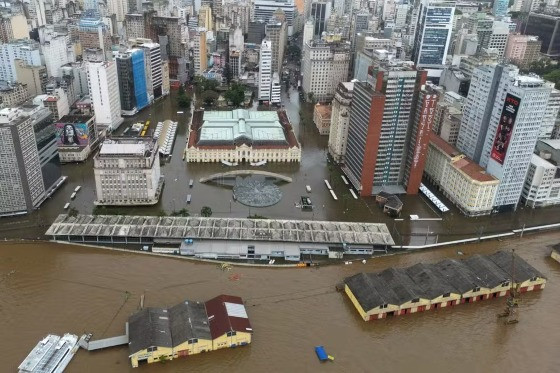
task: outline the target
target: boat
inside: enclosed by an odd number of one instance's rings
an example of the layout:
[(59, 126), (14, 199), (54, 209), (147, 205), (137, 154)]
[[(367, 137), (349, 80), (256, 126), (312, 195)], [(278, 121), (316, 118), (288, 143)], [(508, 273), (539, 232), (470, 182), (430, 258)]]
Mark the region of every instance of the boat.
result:
[(231, 166), (229, 167), (233, 166), (233, 163), (230, 162), (225, 160), (221, 160), (221, 163), (227, 166)]
[(190, 194), (188, 194), (187, 197), (186, 203), (189, 204), (190, 204), (192, 199), (192, 195)]
[(251, 162), (250, 165), (253, 166), (257, 166), (255, 167), (261, 166), (266, 164), (267, 162), (266, 160), (262, 160), (262, 161), (255, 162)]
[(181, 111), (177, 111), (177, 114), (182, 114), (185, 112)]
[(189, 187), (192, 188), (194, 184), (194, 180), (192, 179), (190, 179), (189, 183)]
[(80, 191), (81, 187), (79, 184), (74, 190), (75, 193), (76, 191), (76, 193)]
[(70, 204), (71, 203), (66, 203), (64, 206), (64, 208), (65, 210), (69, 208)]
[(325, 184), (329, 190), (332, 190), (332, 188), (328, 180), (324, 179), (326, 180), (324, 180)]
[(337, 196), (336, 195), (332, 189), (331, 188), (330, 192), (334, 200), (338, 200)]
[(316, 346), (315, 349), (316, 354), (318, 358), (321, 362), (330, 360), (334, 360), (334, 358), (330, 359), (330, 355), (327, 354), (323, 346)]
[(64, 336), (53, 335), (49, 335), (40, 341), (33, 349), (18, 367), (19, 372), (43, 372), (62, 373), (74, 356), (77, 350), (78, 336), (70, 334), (64, 334)]
[(350, 188), (349, 190), (354, 199), (358, 199), (358, 197), (356, 193), (355, 193), (353, 189)]
[(76, 196), (76, 192), (73, 192), (71, 195), (71, 199), (73, 200)]
[(341, 177), (345, 185), (349, 185), (349, 183), (345, 176), (343, 175), (341, 175)]
[(306, 185), (306, 189), (308, 193), (311, 193), (311, 187), (308, 185)]

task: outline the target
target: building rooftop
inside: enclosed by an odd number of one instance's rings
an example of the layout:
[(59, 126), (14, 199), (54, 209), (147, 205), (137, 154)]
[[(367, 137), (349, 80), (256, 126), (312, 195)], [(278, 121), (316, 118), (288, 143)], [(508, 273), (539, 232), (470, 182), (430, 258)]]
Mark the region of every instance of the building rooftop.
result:
[(149, 155), (153, 150), (155, 146), (155, 140), (148, 138), (111, 138), (105, 140), (101, 146), (98, 155), (103, 157), (120, 156), (138, 156), (142, 157)]
[(560, 150), (560, 139), (548, 139), (544, 140), (538, 140), (541, 142), (556, 150)]
[[(512, 254), (503, 250), (490, 255), (484, 256), (476, 254), (462, 261), (447, 259), (434, 264), (419, 263), (413, 266), (402, 269), (389, 268), (379, 273), (360, 273), (345, 279), (345, 283), (362, 307), (365, 312), (382, 305), (387, 304), (401, 305), (414, 299), (434, 299), (449, 293), (463, 294), (478, 287), (492, 289), (501, 285), (508, 285), (511, 278), (512, 264)], [(544, 278), (542, 274), (517, 255), (515, 255), (515, 277), (514, 282), (520, 283), (536, 277)]]
[(461, 152), (453, 146), (434, 133), (430, 131), (430, 142), (441, 150), (450, 157), (454, 157), (458, 156), (462, 153)]
[(253, 331), (250, 323), (248, 317), (245, 307), (241, 298), (236, 296), (225, 295), (221, 295), (210, 300), (205, 303), (212, 339), (219, 337), (231, 331), (250, 333)]
[(314, 110), (324, 119), (331, 119), (332, 107), (331, 105), (326, 105), (316, 104)]
[(73, 218), (65, 214), (60, 214), (45, 234), (51, 236), (66, 236), (71, 235), (137, 237), (150, 237), (156, 239), (182, 239), (186, 238), (220, 240), (246, 240), (280, 242), (330, 243), (334, 244), (395, 245), (386, 225), (379, 223), (367, 223), (291, 220), (226, 218), (130, 216), (79, 215)]
[(500, 181), (492, 175), (486, 172), (486, 170), (476, 163), (468, 158), (464, 157), (452, 163), (452, 166), (466, 174), (471, 179), (481, 182), (494, 182), (498, 183)]

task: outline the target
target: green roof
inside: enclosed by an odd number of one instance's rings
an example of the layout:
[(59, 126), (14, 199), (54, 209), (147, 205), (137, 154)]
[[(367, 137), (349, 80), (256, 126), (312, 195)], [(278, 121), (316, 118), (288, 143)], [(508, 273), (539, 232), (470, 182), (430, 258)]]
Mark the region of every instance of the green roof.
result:
[(238, 109), (231, 111), (205, 111), (203, 117), (203, 123), (200, 132), (199, 142), (215, 142), (232, 141), (240, 139), (245, 139), (249, 141), (266, 142), (286, 142), (285, 134), (278, 115), (276, 111), (251, 111), (243, 109)]

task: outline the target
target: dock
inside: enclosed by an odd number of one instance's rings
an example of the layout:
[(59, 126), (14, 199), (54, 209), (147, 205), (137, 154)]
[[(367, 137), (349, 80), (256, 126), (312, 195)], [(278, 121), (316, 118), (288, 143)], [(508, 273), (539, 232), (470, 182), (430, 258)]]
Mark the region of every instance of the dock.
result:
[(98, 340), (91, 340), (92, 334), (83, 335), (78, 342), (79, 347), (89, 351), (93, 351), (102, 349), (124, 345), (128, 345), (129, 341), (129, 327), (128, 322), (125, 325), (125, 334), (120, 336), (111, 337)]

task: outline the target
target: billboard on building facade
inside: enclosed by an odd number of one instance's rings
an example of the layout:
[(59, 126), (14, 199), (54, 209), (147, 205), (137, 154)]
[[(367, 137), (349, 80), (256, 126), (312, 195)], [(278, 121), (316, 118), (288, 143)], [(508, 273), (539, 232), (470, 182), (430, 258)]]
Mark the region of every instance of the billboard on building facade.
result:
[(57, 145), (60, 147), (75, 147), (77, 146), (82, 147), (86, 147), (89, 143), (89, 135), (88, 128), (86, 123), (56, 123), (55, 125), (57, 133)]
[(497, 132), (493, 144), (491, 152), (491, 158), (503, 165), (505, 159), (512, 133), (520, 103), (520, 98), (507, 93), (497, 129)]

